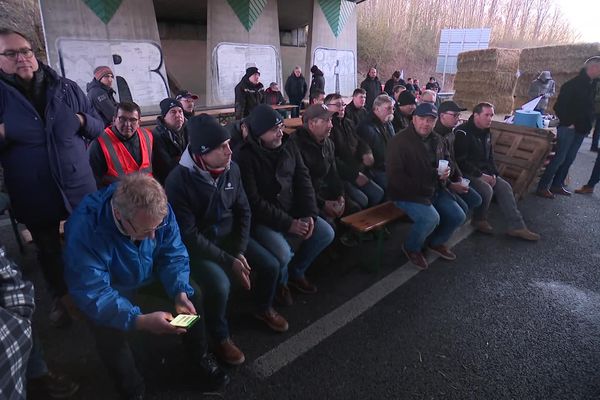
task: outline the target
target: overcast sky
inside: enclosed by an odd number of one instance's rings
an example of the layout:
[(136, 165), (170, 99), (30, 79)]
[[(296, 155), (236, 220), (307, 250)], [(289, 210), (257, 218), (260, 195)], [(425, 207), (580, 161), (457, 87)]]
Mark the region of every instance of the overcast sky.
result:
[(600, 15), (600, 1), (596, 0), (555, 0), (572, 24), (582, 35), (581, 41), (586, 42), (600, 42), (600, 26), (598, 19)]

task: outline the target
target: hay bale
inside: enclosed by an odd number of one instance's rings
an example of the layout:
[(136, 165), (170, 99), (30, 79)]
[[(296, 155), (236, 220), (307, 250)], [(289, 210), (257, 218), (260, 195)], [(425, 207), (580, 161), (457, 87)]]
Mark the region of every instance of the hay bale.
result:
[(457, 72), (454, 82), (455, 93), (453, 97), (462, 107), (472, 108), (477, 104), (484, 101), (494, 104), (496, 113), (511, 113), (513, 106), (513, 95), (517, 80), (517, 74), (520, 53), (519, 49), (507, 49), (494, 48), (459, 53), (457, 64)]
[[(583, 63), (590, 57), (600, 55), (600, 43), (586, 43), (580, 44), (553, 46), (548, 46), (523, 49), (520, 56), (519, 67), (521, 74), (517, 82), (515, 93), (516, 99), (515, 106), (519, 106), (530, 100), (528, 96), (529, 87), (532, 81), (538, 76), (541, 71), (546, 70), (550, 71), (555, 82), (557, 95), (561, 87), (564, 83), (577, 75), (582, 67)], [(556, 99), (556, 95), (553, 99), (550, 99), (549, 110), (552, 107)]]

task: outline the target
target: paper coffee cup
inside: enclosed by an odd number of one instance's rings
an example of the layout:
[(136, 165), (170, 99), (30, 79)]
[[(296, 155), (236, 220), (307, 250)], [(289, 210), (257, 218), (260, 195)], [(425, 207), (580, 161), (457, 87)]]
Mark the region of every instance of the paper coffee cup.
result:
[(449, 165), (449, 164), (448, 160), (439, 160), (438, 165), (438, 174), (441, 175), (446, 171)]
[(462, 186), (467, 187), (469, 186), (470, 182), (470, 180), (466, 178), (462, 178), (461, 183)]

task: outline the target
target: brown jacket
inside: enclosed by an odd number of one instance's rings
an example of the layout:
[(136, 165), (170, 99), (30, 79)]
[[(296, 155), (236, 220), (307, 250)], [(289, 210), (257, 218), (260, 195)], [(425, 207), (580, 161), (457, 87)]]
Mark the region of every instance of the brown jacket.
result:
[(436, 155), (436, 160), (433, 164), (423, 140), (414, 129), (413, 123), (392, 138), (387, 147), (385, 159), (388, 182), (387, 190), (391, 200), (407, 201), (430, 205), (432, 197), (438, 187), (437, 161), (441, 159), (449, 159), (443, 140), (439, 135), (434, 132), (430, 133)]

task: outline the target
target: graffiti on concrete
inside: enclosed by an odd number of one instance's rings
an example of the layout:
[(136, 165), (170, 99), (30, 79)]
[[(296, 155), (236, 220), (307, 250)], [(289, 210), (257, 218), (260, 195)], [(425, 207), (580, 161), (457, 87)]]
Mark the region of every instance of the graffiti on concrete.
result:
[(151, 109), (157, 109), (159, 102), (168, 96), (169, 91), (162, 51), (159, 45), (150, 41), (94, 40), (64, 39), (58, 39), (57, 43), (59, 58), (57, 68), (62, 75), (74, 81), (85, 91), (86, 85), (93, 78), (93, 71), (96, 66), (109, 65), (115, 74), (114, 88), (121, 101), (134, 101), (139, 104), (144, 114)]

